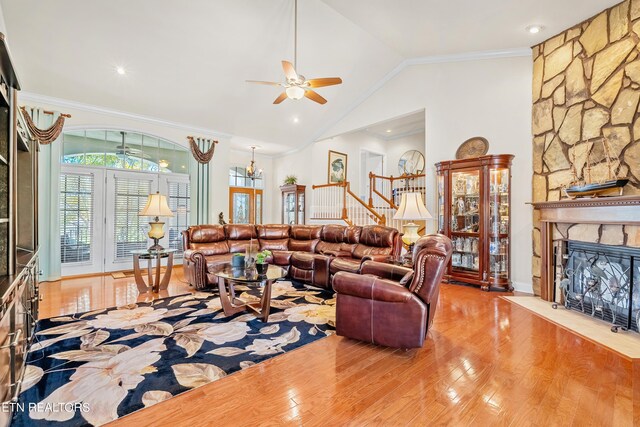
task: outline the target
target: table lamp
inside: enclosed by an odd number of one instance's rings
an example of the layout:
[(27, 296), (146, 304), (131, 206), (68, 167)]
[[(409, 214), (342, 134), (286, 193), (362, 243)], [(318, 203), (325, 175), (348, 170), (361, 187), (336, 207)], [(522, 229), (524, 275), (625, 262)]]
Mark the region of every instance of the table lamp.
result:
[(164, 249), (159, 243), (159, 240), (163, 238), (165, 234), (163, 228), (165, 223), (160, 221), (160, 217), (173, 217), (174, 215), (168, 206), (166, 197), (158, 192), (157, 193), (148, 195), (146, 206), (140, 211), (139, 216), (147, 216), (154, 217), (153, 221), (149, 222), (150, 227), (151, 227), (148, 233), (149, 238), (153, 239), (154, 243), (148, 250), (151, 251), (160, 251)]
[[(421, 192), (406, 192), (401, 194), (401, 200), (399, 208), (393, 218), (395, 220), (425, 220), (434, 218), (428, 211), (423, 201)], [(402, 238), (403, 242), (408, 246), (408, 254), (411, 254), (413, 250), (413, 246), (419, 238), (418, 230), (421, 225), (410, 222), (403, 225), (403, 230), (404, 234)]]

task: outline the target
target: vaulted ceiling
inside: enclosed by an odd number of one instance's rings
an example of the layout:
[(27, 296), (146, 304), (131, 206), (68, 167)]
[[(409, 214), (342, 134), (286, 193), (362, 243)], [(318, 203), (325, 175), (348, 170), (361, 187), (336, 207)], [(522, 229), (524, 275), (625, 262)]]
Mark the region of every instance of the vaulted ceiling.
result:
[[(7, 28), (7, 34), (23, 89), (28, 92), (191, 125), (264, 141), (264, 154), (286, 151), (312, 141), (329, 124), (337, 120), (391, 70), (407, 58), (531, 46), (616, 3), (603, 0), (448, 0), (299, 0), (298, 71), (308, 78), (338, 76), (343, 78), (343, 85), (317, 89), (329, 102), (321, 106), (305, 99), (272, 105), (279, 88), (246, 84), (245, 79), (281, 81), (283, 76), (279, 61), (293, 58), (293, 0), (119, 0), (101, 1), (71, 0), (0, 0)], [(543, 24), (546, 30), (534, 36), (523, 30), (529, 24)], [(114, 72), (119, 65), (127, 69), (124, 77)]]

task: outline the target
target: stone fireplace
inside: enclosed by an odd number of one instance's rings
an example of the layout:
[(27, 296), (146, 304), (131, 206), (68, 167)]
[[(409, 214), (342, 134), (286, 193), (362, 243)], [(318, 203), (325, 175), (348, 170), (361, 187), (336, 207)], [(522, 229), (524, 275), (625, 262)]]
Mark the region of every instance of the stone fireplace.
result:
[(628, 328), (637, 332), (640, 319), (640, 248), (636, 248), (637, 240), (630, 242), (627, 230), (636, 230), (640, 224), (640, 196), (619, 196), (613, 197), (570, 199), (532, 203), (540, 225), (540, 239), (537, 243), (540, 257), (540, 295), (543, 300), (564, 304), (568, 307), (602, 319), (620, 327)]
[[(532, 107), (533, 160), (532, 195), (534, 204), (552, 203), (564, 198), (563, 188), (571, 183), (574, 178), (584, 179), (587, 174), (595, 181), (603, 179), (611, 168), (619, 177), (627, 177), (630, 181), (624, 189), (624, 196), (640, 196), (640, 0), (626, 0), (532, 48), (533, 58)], [(616, 211), (614, 207), (594, 208), (597, 216), (574, 222), (566, 218), (559, 218), (547, 231), (547, 235), (558, 238), (640, 248), (640, 228), (637, 222), (625, 221), (610, 223), (604, 221), (609, 212)], [(535, 295), (544, 295), (545, 258), (542, 246), (544, 224), (540, 221), (541, 209), (535, 209), (533, 221), (533, 286)], [(612, 162), (606, 162), (604, 139), (611, 151)]]

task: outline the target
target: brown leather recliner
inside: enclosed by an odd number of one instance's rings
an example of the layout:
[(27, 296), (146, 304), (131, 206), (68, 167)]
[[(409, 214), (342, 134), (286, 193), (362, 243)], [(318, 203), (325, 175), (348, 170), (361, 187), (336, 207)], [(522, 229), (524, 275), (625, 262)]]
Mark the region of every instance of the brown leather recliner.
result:
[(450, 239), (441, 234), (432, 234), (420, 238), (415, 245), (413, 255), (414, 265), (413, 269), (370, 261), (363, 264), (360, 275), (347, 272), (337, 272), (333, 279), (333, 288), (337, 292), (336, 317), (336, 334), (360, 340), (391, 347), (404, 348), (421, 347), (428, 331), (433, 322), (438, 299), (440, 284), (452, 253), (452, 245)]

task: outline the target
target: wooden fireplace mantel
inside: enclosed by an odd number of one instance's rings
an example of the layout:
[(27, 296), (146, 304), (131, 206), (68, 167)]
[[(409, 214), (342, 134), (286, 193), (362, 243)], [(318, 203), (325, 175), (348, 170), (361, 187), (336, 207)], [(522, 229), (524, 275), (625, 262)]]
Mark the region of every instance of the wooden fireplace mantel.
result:
[(640, 225), (640, 196), (619, 196), (611, 197), (567, 199), (558, 201), (549, 201), (530, 203), (534, 208), (540, 211), (541, 231), (541, 298), (547, 301), (552, 301), (555, 282), (553, 275), (553, 265), (555, 261), (553, 257), (553, 224), (559, 223), (572, 224), (607, 224)]

